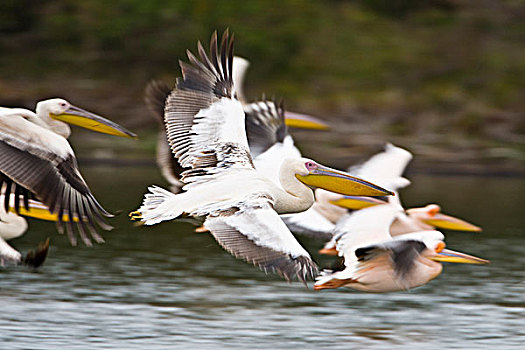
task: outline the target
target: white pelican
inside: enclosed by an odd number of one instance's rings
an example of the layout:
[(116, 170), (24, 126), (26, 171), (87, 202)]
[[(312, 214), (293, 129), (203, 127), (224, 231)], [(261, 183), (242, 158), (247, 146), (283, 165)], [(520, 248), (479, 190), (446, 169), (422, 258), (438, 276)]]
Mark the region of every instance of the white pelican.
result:
[(190, 168), (182, 174), (183, 193), (175, 194), (155, 186), (150, 187), (150, 193), (146, 194), (142, 206), (130, 215), (132, 219), (140, 219), (147, 225), (175, 219), (184, 213), (189, 215), (205, 217), (204, 226), (215, 238), (222, 247), (235, 256), (257, 265), (266, 271), (274, 271), (289, 280), (295, 275), (303, 280), (316, 272), (316, 265), (280, 219), (277, 213), (295, 212), (307, 209), (313, 202), (313, 194), (309, 186), (324, 186), (329, 189), (344, 192), (360, 191), (383, 195), (389, 192), (372, 184), (318, 164), (306, 158), (291, 159), (280, 168), (281, 188), (255, 170), (249, 150), (244, 123), (245, 116), (242, 104), (236, 99), (232, 78), (233, 41), (226, 31), (223, 35), (219, 53), (216, 31), (212, 36), (209, 57), (199, 41), (198, 48), (200, 60), (188, 51), (189, 64), (180, 61), (183, 78), (177, 80), (176, 89), (170, 94), (165, 107), (165, 119), (168, 139), (174, 154), (183, 168)]
[(487, 264), (487, 260), (446, 249), (443, 234), (438, 231), (419, 231), (394, 237), (389, 234), (390, 227), (396, 216), (403, 213), (397, 205), (385, 204), (362, 209), (344, 217), (338, 222), (336, 230), (336, 238), (337, 249), (344, 258), (344, 269), (340, 271), (325, 271), (318, 277), (314, 286), (315, 290), (339, 287), (343, 286), (366, 292), (387, 292), (405, 290), (425, 284), (439, 275), (442, 271), (442, 266), (440, 262), (448, 262), (478, 264)]
[[(233, 58), (232, 73), (232, 78), (238, 99), (243, 105), (246, 116), (246, 123), (248, 142), (250, 146), (250, 151), (257, 169), (267, 176), (273, 179), (278, 183), (278, 176), (280, 164), (276, 164), (273, 158), (277, 156), (283, 159), (289, 156), (297, 158), (301, 157), (299, 150), (295, 147), (292, 137), (287, 133), (286, 126), (290, 126), (298, 128), (324, 130), (328, 129), (328, 124), (314, 117), (297, 113), (285, 111), (282, 104), (277, 104), (272, 101), (263, 100), (252, 103), (247, 103), (243, 90), (243, 83), (249, 63), (246, 59), (236, 56)], [(172, 89), (166, 82), (158, 80), (151, 80), (146, 87), (144, 97), (145, 103), (159, 124), (160, 128), (157, 141), (156, 161), (161, 173), (170, 185), (170, 190), (174, 193), (179, 193), (183, 184), (180, 180), (180, 175), (184, 170), (172, 156), (166, 137), (166, 132), (164, 122), (164, 109), (166, 101)], [(262, 154), (268, 149), (268, 153)]]
[[(24, 258), (22, 254), (9, 245), (6, 241), (20, 236), (24, 234), (28, 227), (28, 223), (23, 217), (18, 215), (13, 212), (7, 212), (4, 207), (4, 205), (0, 205), (0, 266), (7, 262), (10, 262), (18, 265), (24, 263), (31, 266), (36, 267), (42, 264), (45, 259), (49, 245), (49, 240), (39, 246), (36, 252), (30, 252)], [(35, 217), (40, 217), (46, 219), (44, 207), (41, 203), (30, 199), (28, 204), (29, 212)], [(4, 195), (0, 195), (0, 203), (4, 203)], [(15, 199), (12, 193), (10, 202), (13, 203)], [(37, 213), (41, 211), (45, 214), (41, 216)], [(22, 207), (20, 211), (26, 211)]]
[[(17, 211), (23, 206), (27, 208), (28, 198), (34, 196), (46, 205), (52, 213), (56, 214), (60, 231), (65, 221), (69, 239), (74, 246), (76, 242), (76, 237), (73, 232), (73, 221), (77, 222), (78, 232), (85, 245), (91, 245), (91, 239), (85, 234), (86, 227), (95, 241), (100, 242), (104, 241), (95, 230), (94, 222), (104, 229), (112, 229), (104, 221), (103, 216), (110, 217), (112, 216), (97, 202), (79, 171), (74, 153), (66, 139), (70, 134), (70, 128), (65, 122), (81, 126), (93, 130), (119, 136), (135, 137), (135, 135), (118, 125), (104, 118), (74, 106), (65, 100), (57, 98), (39, 102), (36, 107), (36, 114), (26, 109), (18, 108), (0, 108), (0, 187), (5, 194), (4, 208), (7, 212), (9, 195), (15, 193), (14, 207)], [(74, 220), (69, 220), (70, 215)]]
[[(321, 189), (316, 190), (316, 203), (306, 212), (290, 215), (284, 218), (286, 223), (295, 233), (306, 234), (323, 239), (330, 237), (337, 221), (347, 212), (344, 208), (354, 210), (360, 209), (389, 202), (401, 206), (399, 190), (409, 185), (411, 181), (401, 176), (412, 158), (412, 154), (406, 150), (388, 143), (383, 151), (373, 156), (361, 165), (350, 167), (347, 171), (355, 176), (368, 179), (381, 186), (391, 189), (395, 192), (395, 196), (387, 197), (380, 197), (344, 196), (327, 192)], [(482, 231), (479, 227), (457, 218), (440, 213), (440, 207), (436, 204), (431, 204), (420, 208), (413, 208), (406, 210), (407, 216), (397, 218), (392, 225), (391, 234), (396, 235), (421, 230), (432, 230), (436, 228), (464, 231)], [(329, 247), (335, 247), (332, 242)]]
[[(333, 208), (334, 205), (342, 207), (335, 212), (339, 212), (343, 208), (354, 210), (387, 203), (402, 207), (398, 190), (410, 184), (409, 180), (401, 176), (412, 157), (411, 153), (404, 149), (387, 143), (384, 151), (373, 156), (363, 164), (349, 169), (352, 174), (359, 176), (369, 175), (375, 182), (392, 189), (396, 195), (388, 198), (377, 198), (354, 196), (341, 196), (330, 199), (329, 204), (324, 204)], [(408, 209), (396, 216), (390, 228), (390, 235), (395, 236), (418, 231), (431, 230), (438, 228), (462, 231), (479, 232), (481, 228), (463, 220), (440, 213), (441, 207), (436, 204), (429, 204), (424, 207)], [(335, 235), (319, 252), (323, 254), (336, 255)]]

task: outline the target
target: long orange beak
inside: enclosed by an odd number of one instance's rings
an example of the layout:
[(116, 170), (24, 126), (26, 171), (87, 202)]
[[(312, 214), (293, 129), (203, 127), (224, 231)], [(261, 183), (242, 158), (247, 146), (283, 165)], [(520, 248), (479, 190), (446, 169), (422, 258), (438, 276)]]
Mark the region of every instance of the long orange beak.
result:
[(300, 128), (305, 129), (326, 130), (330, 129), (329, 125), (323, 121), (317, 118), (308, 115), (291, 112), (285, 111), (285, 124), (290, 127)]
[(60, 114), (49, 114), (54, 119), (102, 133), (104, 133), (124, 137), (137, 138), (137, 135), (121, 126), (105, 118), (75, 106), (71, 106), (67, 110)]
[(490, 263), (490, 261), (470, 255), (463, 253), (447, 249), (444, 249), (435, 256), (430, 257), (431, 260), (442, 262), (460, 263), (475, 264), (486, 264)]
[(330, 201), (330, 203), (341, 207), (353, 210), (357, 210), (377, 205), (387, 204), (387, 202), (378, 198), (362, 196), (345, 196), (339, 199)]
[(310, 174), (304, 176), (300, 175), (296, 175), (297, 178), (306, 185), (327, 190), (333, 192), (345, 195), (364, 196), (378, 196), (393, 195), (394, 193), (370, 182), (353, 176), (347, 173), (334, 169), (320, 165), (316, 169), (311, 171)]
[(481, 227), (472, 224), (464, 220), (447, 215), (439, 213), (434, 215), (428, 219), (424, 219), (423, 222), (435, 227), (443, 229), (462, 231), (478, 232), (482, 231)]

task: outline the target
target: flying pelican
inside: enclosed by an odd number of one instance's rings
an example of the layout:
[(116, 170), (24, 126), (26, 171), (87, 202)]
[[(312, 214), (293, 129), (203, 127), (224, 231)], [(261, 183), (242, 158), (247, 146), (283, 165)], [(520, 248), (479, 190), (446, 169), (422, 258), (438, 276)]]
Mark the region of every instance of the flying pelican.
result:
[[(400, 197), (398, 191), (410, 184), (409, 180), (402, 176), (413, 155), (405, 149), (387, 143), (383, 152), (376, 154), (362, 164), (348, 168), (348, 172), (357, 177), (369, 179), (383, 187), (391, 189), (395, 192), (395, 196), (388, 197), (379, 197), (345, 196), (337, 194), (329, 193), (321, 189), (316, 189), (316, 202), (312, 208), (306, 212), (290, 215), (284, 218), (288, 226), (296, 233), (309, 235), (322, 239), (330, 238), (335, 225), (340, 218), (348, 212), (344, 209), (356, 210), (376, 205), (384, 204), (390, 202), (401, 206)], [(407, 216), (396, 218), (391, 229), (391, 234), (396, 235), (421, 230), (432, 230), (436, 228), (475, 232), (482, 231), (479, 227), (460, 219), (440, 213), (441, 208), (436, 204), (431, 204), (420, 208), (413, 208), (406, 210)], [(327, 246), (332, 248), (336, 246), (331, 242)], [(330, 252), (326, 249), (325, 254)]]
[(198, 48), (200, 60), (188, 50), (189, 64), (181, 61), (182, 79), (178, 79), (176, 87), (167, 100), (165, 108), (165, 119), (168, 139), (173, 153), (183, 168), (190, 168), (182, 174), (183, 193), (175, 194), (156, 186), (150, 187), (141, 207), (130, 215), (132, 219), (139, 219), (147, 225), (175, 219), (183, 214), (205, 217), (204, 226), (225, 250), (267, 271), (275, 271), (289, 281), (294, 275), (302, 280), (314, 274), (317, 268), (307, 251), (298, 243), (277, 214), (305, 210), (313, 204), (313, 193), (308, 186), (323, 187), (341, 192), (367, 192), (385, 196), (390, 192), (365, 181), (323, 166), (305, 158), (291, 159), (280, 168), (281, 188), (255, 170), (250, 153), (244, 123), (245, 116), (242, 104), (236, 99), (232, 76), (233, 40), (225, 30), (222, 39), (219, 52), (216, 31), (211, 37), (209, 57), (199, 41)]
[(419, 231), (394, 237), (389, 234), (390, 227), (396, 216), (402, 213), (402, 209), (392, 204), (385, 204), (362, 209), (350, 215), (346, 215), (337, 223), (336, 236), (337, 249), (344, 258), (344, 269), (340, 271), (324, 271), (313, 286), (315, 290), (331, 288), (337, 288), (343, 286), (366, 292), (388, 292), (406, 290), (425, 284), (439, 275), (442, 271), (442, 262), (448, 262), (478, 264), (487, 264), (487, 260), (446, 249), (443, 234), (438, 231)]
[(38, 102), (36, 108), (36, 114), (26, 109), (18, 108), (0, 108), (0, 187), (5, 195), (4, 206), (6, 213), (9, 206), (10, 193), (14, 193), (16, 197), (13, 205), (17, 213), (22, 206), (28, 209), (28, 199), (34, 196), (48, 207), (51, 213), (56, 214), (60, 231), (66, 222), (68, 237), (73, 245), (77, 243), (72, 223), (76, 221), (79, 234), (85, 245), (91, 245), (91, 239), (85, 234), (86, 227), (95, 241), (104, 242), (95, 230), (94, 222), (107, 231), (112, 228), (102, 218), (112, 216), (97, 202), (80, 173), (74, 153), (66, 139), (71, 131), (66, 122), (93, 130), (118, 136), (135, 137), (135, 134), (104, 118), (74, 106), (64, 99), (56, 98)]
[[(278, 104), (265, 99), (252, 103), (248, 103), (243, 92), (243, 83), (249, 63), (246, 59), (236, 56), (233, 58), (232, 73), (232, 78), (237, 94), (237, 98), (243, 105), (246, 116), (247, 135), (251, 153), (257, 168), (278, 182), (278, 176), (279, 164), (270, 166), (263, 160), (273, 153), (277, 153), (283, 159), (289, 156), (300, 158), (300, 151), (294, 146), (293, 138), (286, 132), (286, 126), (309, 129), (325, 130), (329, 128), (325, 122), (308, 115), (285, 111), (282, 104)], [(146, 87), (144, 97), (146, 105), (159, 124), (160, 129), (157, 140), (156, 162), (163, 176), (168, 182), (173, 193), (179, 193), (183, 184), (180, 180), (180, 175), (184, 170), (173, 157), (168, 144), (164, 122), (164, 109), (166, 101), (172, 90), (166, 82), (159, 80), (151, 80)], [(267, 155), (261, 155), (265, 151), (275, 144), (276, 145)], [(260, 154), (262, 159), (257, 159)]]
[[(49, 246), (49, 238), (34, 251), (28, 252), (25, 257), (6, 242), (8, 240), (19, 237), (25, 233), (28, 227), (27, 221), (22, 217), (10, 211), (5, 210), (4, 205), (0, 205), (0, 266), (9, 261), (17, 265), (23, 263), (36, 268), (44, 262)], [(21, 210), (30, 213), (33, 217), (37, 217), (45, 219), (49, 219), (53, 216), (45, 208), (42, 203), (30, 199), (28, 205), (29, 211)], [(4, 203), (4, 195), (0, 195), (0, 203)], [(15, 202), (14, 194), (11, 194), (11, 202)], [(45, 214), (46, 210), (48, 215)]]
[[(348, 169), (353, 175), (375, 179), (374, 182), (393, 189), (396, 196), (380, 198), (375, 198), (356, 196), (348, 196), (336, 195), (340, 198), (332, 197), (326, 206), (332, 207), (335, 205), (341, 207), (337, 212), (344, 208), (355, 210), (377, 205), (389, 203), (403, 208), (398, 191), (410, 184), (409, 180), (401, 176), (404, 170), (412, 158), (412, 154), (406, 150), (388, 143), (384, 151), (373, 156), (363, 164)], [(436, 204), (429, 204), (424, 207), (411, 208), (396, 216), (390, 228), (390, 235), (396, 236), (418, 231), (433, 230), (437, 228), (473, 232), (480, 232), (481, 228), (461, 219), (442, 214), (440, 206)], [(323, 254), (337, 255), (335, 236), (319, 251)]]

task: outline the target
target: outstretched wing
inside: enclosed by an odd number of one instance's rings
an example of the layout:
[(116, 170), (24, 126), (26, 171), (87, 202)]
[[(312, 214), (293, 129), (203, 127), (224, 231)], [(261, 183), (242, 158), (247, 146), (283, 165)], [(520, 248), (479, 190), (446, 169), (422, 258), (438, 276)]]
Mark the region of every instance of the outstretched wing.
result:
[(382, 243), (359, 248), (355, 250), (355, 254), (361, 264), (373, 265), (374, 261), (386, 257), (390, 263), (396, 275), (402, 280), (410, 273), (415, 265), (416, 259), (425, 248), (426, 250), (426, 245), (421, 241), (409, 239), (411, 240), (395, 240)]
[(249, 104), (244, 106), (244, 110), (246, 114), (246, 130), (251, 154), (254, 158), (263, 153), (277, 143), (282, 143), (287, 133), (287, 128), (284, 119), (284, 108), (282, 103), (278, 104), (272, 101), (263, 100)]
[(388, 241), (392, 239), (389, 233), (389, 229), (397, 214), (403, 211), (396, 205), (384, 204), (363, 209), (347, 214), (338, 221), (335, 228), (333, 240), (336, 242), (336, 248), (344, 257), (346, 266), (350, 266), (357, 261), (355, 254), (356, 249), (366, 246), (382, 242)]
[(233, 207), (226, 211), (222, 211), (207, 218), (204, 225), (212, 234), (221, 246), (231, 254), (255, 265), (266, 271), (275, 272), (289, 280), (296, 276), (303, 281), (307, 278), (313, 277), (317, 272), (317, 267), (306, 251), (298, 242), (268, 202), (263, 199), (258, 204), (237, 208)]
[(351, 167), (347, 170), (353, 174), (368, 179), (379, 185), (392, 189), (396, 191), (409, 185), (410, 181), (402, 176), (408, 164), (412, 158), (412, 154), (408, 151), (402, 148), (386, 143), (384, 151), (373, 156), (363, 164)]
[(159, 123), (160, 127), (157, 143), (156, 162), (163, 176), (171, 185), (170, 190), (175, 193), (180, 192), (180, 188), (183, 184), (179, 180), (182, 173), (185, 169), (181, 167), (171, 151), (168, 141), (164, 121), (164, 110), (166, 101), (172, 90), (168, 84), (160, 80), (152, 80), (147, 85), (145, 89), (144, 98), (146, 104), (151, 113)]
[[(59, 228), (66, 222), (68, 235), (72, 244), (76, 244), (72, 221), (77, 221), (79, 234), (86, 245), (91, 245), (91, 241), (85, 232), (85, 227), (89, 230), (92, 237), (98, 242), (104, 242), (96, 231), (94, 223), (107, 230), (112, 228), (104, 221), (103, 216), (110, 217), (112, 216), (97, 202), (80, 173), (75, 156), (67, 140), (52, 132), (28, 121), (16, 115), (3, 114), (0, 118), (0, 186), (6, 198), (10, 198), (10, 193), (15, 193), (18, 198), (14, 202), (15, 209), (19, 209), (21, 201), (27, 208), (28, 196), (28, 191), (47, 206), (51, 212), (58, 215)], [(5, 204), (7, 209), (8, 200)]]
[(144, 100), (148, 108), (156, 119), (162, 126), (164, 130), (164, 110), (166, 101), (170, 94), (172, 89), (168, 84), (163, 81), (159, 80), (151, 80), (146, 86), (144, 94)]
[(165, 118), (168, 140), (175, 156), (181, 166), (191, 168), (183, 173), (182, 182), (187, 183), (205, 181), (232, 168), (254, 169), (249, 150), (245, 129), (244, 114), (242, 105), (235, 97), (232, 79), (233, 40), (226, 31), (223, 35), (219, 51), (216, 31), (212, 36), (209, 57), (205, 52), (199, 41), (198, 50), (200, 60), (188, 51), (188, 57), (191, 64), (180, 62), (183, 78), (177, 80), (176, 88), (169, 97), (165, 109)]

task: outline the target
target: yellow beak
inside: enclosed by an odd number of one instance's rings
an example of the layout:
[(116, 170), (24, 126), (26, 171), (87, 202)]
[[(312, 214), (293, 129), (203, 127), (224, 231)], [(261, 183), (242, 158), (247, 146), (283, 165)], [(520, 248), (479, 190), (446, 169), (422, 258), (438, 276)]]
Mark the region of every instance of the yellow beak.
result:
[(326, 130), (330, 129), (329, 125), (323, 121), (317, 118), (308, 115), (291, 112), (285, 111), (285, 124), (290, 127), (300, 128), (305, 129)]
[(441, 252), (434, 256), (430, 257), (431, 260), (442, 262), (460, 263), (475, 264), (487, 264), (491, 261), (480, 258), (466, 254), (454, 251), (447, 249), (443, 249)]
[(357, 210), (373, 206), (382, 204), (386, 204), (387, 202), (377, 198), (372, 197), (360, 196), (345, 196), (339, 199), (330, 201), (330, 203), (341, 207), (353, 210)]
[(483, 230), (479, 227), (463, 220), (450, 216), (438, 213), (431, 218), (422, 220), (426, 223), (437, 228), (460, 231), (479, 232)]
[(329, 191), (345, 195), (362, 196), (378, 196), (393, 195), (394, 193), (374, 184), (356, 177), (344, 172), (319, 165), (316, 169), (310, 171), (310, 174), (304, 176), (300, 175), (296, 175), (297, 178), (306, 185), (317, 188), (321, 188)]
[(100, 116), (74, 106), (72, 106), (61, 114), (49, 114), (54, 119), (102, 133), (118, 136), (136, 138), (137, 135), (117, 124)]
[[(58, 215), (50, 212), (46, 206), (42, 203), (38, 201), (33, 200), (29, 200), (28, 211), (22, 205), (19, 209), (19, 214), (24, 216), (29, 217), (50, 221), (58, 221)], [(69, 218), (67, 214), (64, 214), (62, 222), (68, 222)], [(8, 211), (15, 213), (15, 209), (11, 205)], [(76, 222), (79, 220), (75, 217), (74, 221)]]

